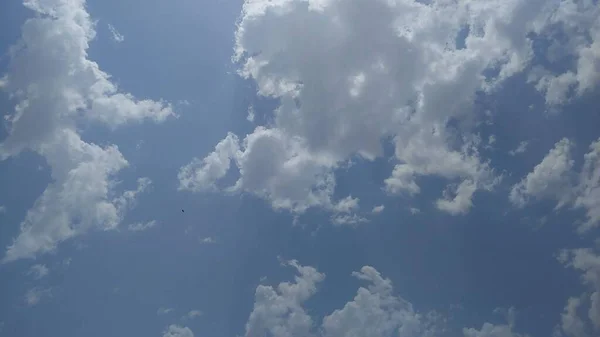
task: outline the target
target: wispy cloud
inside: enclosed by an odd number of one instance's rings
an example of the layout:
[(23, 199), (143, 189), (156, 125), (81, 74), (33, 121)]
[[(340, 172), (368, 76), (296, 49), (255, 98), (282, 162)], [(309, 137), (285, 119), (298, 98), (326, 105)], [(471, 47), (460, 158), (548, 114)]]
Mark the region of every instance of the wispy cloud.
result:
[(206, 237), (204, 238), (200, 238), (200, 242), (203, 244), (214, 244), (216, 243), (216, 239), (215, 239), (211, 237)]
[(521, 141), (517, 147), (516, 149), (512, 150), (509, 151), (509, 155), (514, 156), (518, 154), (521, 154), (527, 151), (528, 141)]
[(34, 278), (39, 280), (40, 279), (44, 277), (49, 274), (49, 270), (45, 265), (39, 264), (37, 264), (32, 266), (28, 272), (29, 275), (33, 275)]
[(0, 205), (0, 214), (5, 213), (6, 213), (6, 210), (7, 212), (6, 206), (2, 205)]
[(119, 43), (124, 41), (125, 37), (120, 33), (117, 30), (113, 25), (109, 24), (108, 23), (108, 28), (112, 35), (112, 37), (114, 41)]
[(203, 315), (203, 312), (199, 310), (190, 310), (184, 317), (183, 315), (183, 319), (193, 319), (199, 317)]
[(174, 311), (174, 309), (172, 308), (166, 308), (162, 307), (157, 310), (157, 315), (165, 315), (170, 313)]
[(158, 223), (154, 220), (153, 220), (146, 223), (137, 223), (131, 224), (128, 226), (128, 230), (133, 232), (137, 232), (144, 231), (156, 226), (157, 224)]
[(42, 298), (51, 296), (51, 289), (47, 288), (35, 287), (33, 288), (28, 290), (25, 295), (25, 303), (29, 306), (33, 306), (39, 303)]

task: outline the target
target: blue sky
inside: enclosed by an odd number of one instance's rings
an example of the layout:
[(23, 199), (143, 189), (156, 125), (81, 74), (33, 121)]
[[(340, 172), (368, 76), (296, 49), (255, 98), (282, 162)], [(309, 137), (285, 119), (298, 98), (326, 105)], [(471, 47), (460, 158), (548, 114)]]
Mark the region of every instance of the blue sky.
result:
[(600, 335), (600, 117), (597, 112), (600, 77), (600, 4), (592, 0), (371, 1), (311, 0), (169, 1), (27, 0), (0, 4), (0, 48), (0, 105), (5, 124), (0, 133), (0, 336), (274, 336), (591, 337)]

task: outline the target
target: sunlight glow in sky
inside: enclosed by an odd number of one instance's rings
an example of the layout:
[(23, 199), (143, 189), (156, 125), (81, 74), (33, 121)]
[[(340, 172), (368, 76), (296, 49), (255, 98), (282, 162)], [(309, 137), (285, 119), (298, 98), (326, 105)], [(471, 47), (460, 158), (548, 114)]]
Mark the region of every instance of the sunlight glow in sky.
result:
[(0, 107), (3, 115), (0, 152), (0, 336), (327, 337), (600, 337), (600, 3), (596, 0), (267, 0), (209, 1), (25, 0), (1, 3)]

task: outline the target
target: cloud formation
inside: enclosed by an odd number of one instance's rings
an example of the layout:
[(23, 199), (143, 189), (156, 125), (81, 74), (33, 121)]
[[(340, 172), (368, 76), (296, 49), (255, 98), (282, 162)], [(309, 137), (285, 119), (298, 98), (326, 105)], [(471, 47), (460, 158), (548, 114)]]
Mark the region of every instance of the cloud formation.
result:
[(158, 224), (155, 220), (150, 221), (145, 223), (138, 223), (130, 224), (127, 228), (129, 231), (138, 232), (147, 230), (154, 227)]
[[(598, 82), (595, 4), (576, 5), (571, 1), (551, 1), (501, 0), (460, 2), (399, 0), (393, 1), (376, 0), (367, 2), (342, 1), (246, 0), (236, 33), (235, 60), (241, 64), (241, 76), (255, 81), (259, 94), (280, 100), (269, 126), (260, 126), (242, 139), (229, 133), (205, 159), (195, 159), (180, 170), (181, 188), (197, 192), (215, 188), (234, 162), (239, 169), (239, 180), (226, 192), (249, 192), (269, 200), (274, 208), (301, 212), (310, 207), (332, 209), (335, 186), (335, 170), (356, 155), (368, 161), (383, 155), (382, 141), (392, 139), (395, 167), (383, 184), (388, 194), (420, 194), (419, 177), (438, 176), (448, 182), (434, 206), (454, 216), (470, 211), (475, 192), (492, 190), (500, 178), (480, 152), (481, 142), (475, 135), (478, 122), (490, 118), (473, 106), (476, 96), (495, 93), (507, 79), (522, 72), (530, 73), (529, 79), (546, 97), (548, 104), (558, 104), (562, 101), (553, 98), (560, 77), (572, 77), (578, 96), (594, 87)], [(531, 47), (535, 39), (553, 39), (551, 32), (558, 24), (564, 26), (564, 33), (577, 40), (570, 50), (556, 41), (555, 51), (578, 59), (577, 67), (558, 74), (539, 67), (532, 68), (532, 60), (549, 56)]]
[(190, 328), (172, 324), (163, 333), (163, 337), (194, 337), (194, 335), (191, 329)]
[(584, 209), (586, 213), (586, 220), (578, 228), (579, 233), (583, 233), (600, 226), (600, 139), (591, 143), (589, 147), (589, 152), (584, 155), (583, 166), (580, 173), (573, 171), (574, 161), (570, 156), (574, 145), (570, 140), (565, 138), (556, 143), (554, 147), (534, 169), (518, 183), (513, 186), (509, 196), (510, 202), (519, 207), (523, 207), (536, 199), (549, 199), (557, 201), (556, 210), (566, 206)]
[[(358, 272), (351, 273), (355, 277), (367, 285), (358, 289), (354, 298), (322, 319), (322, 323), (318, 327), (304, 308), (305, 302), (316, 294), (319, 283), (325, 279), (325, 275), (319, 272), (314, 267), (302, 266), (293, 260), (287, 263), (298, 271), (293, 282), (283, 282), (276, 286), (259, 285), (256, 290), (254, 307), (246, 324), (245, 336), (301, 337), (310, 336), (335, 337), (360, 336), (383, 337), (388, 336), (411, 337), (432, 337), (441, 335), (445, 328), (445, 319), (440, 315), (433, 312), (422, 314), (416, 311), (410, 302), (394, 294), (392, 282), (383, 276), (373, 267), (365, 266)], [(496, 325), (486, 322), (480, 330), (466, 327), (463, 331), (465, 337), (525, 337), (513, 331), (513, 322), (506, 325)]]
[(24, 298), (26, 306), (34, 306), (38, 304), (43, 298), (47, 297), (51, 297), (52, 295), (51, 289), (47, 288), (39, 287), (35, 287), (30, 289), (25, 293), (25, 298)]
[(83, 0), (62, 1), (58, 0), (27, 0), (23, 4), (35, 13), (35, 17), (29, 19), (22, 25), (20, 42), (11, 50), (8, 71), (2, 79), (0, 87), (17, 102), (13, 114), (6, 117), (10, 134), (0, 145), (0, 159), (6, 159), (27, 150), (35, 151), (45, 159), (51, 170), (52, 182), (34, 204), (21, 224), (20, 233), (8, 248), (3, 261), (7, 262), (22, 258), (29, 258), (55, 249), (58, 243), (93, 229), (107, 230), (115, 228), (122, 220), (125, 213), (134, 203), (136, 195), (144, 191), (150, 182), (147, 178), (139, 180), (137, 189), (118, 194), (114, 177), (129, 164), (115, 145), (102, 146), (85, 142), (78, 133), (77, 125), (81, 122), (99, 122), (113, 129), (124, 124), (146, 120), (161, 122), (174, 114), (170, 105), (161, 101), (139, 100), (128, 93), (120, 93), (108, 74), (102, 71), (97, 64), (88, 58), (87, 51), (90, 42), (95, 36), (94, 25), (87, 11)]
[(109, 24), (107, 26), (109, 30), (114, 41), (119, 43), (124, 41), (125, 39), (124, 35), (123, 35), (117, 31), (117, 30), (113, 25)]
[(566, 265), (582, 273), (581, 279), (584, 285), (588, 290), (579, 296), (569, 298), (567, 303), (561, 316), (561, 322), (558, 328), (567, 336), (572, 337), (590, 337), (600, 334), (600, 254), (592, 249), (563, 250), (558, 259)]
[(31, 266), (29, 271), (28, 274), (33, 275), (33, 277), (37, 280), (38, 280), (48, 275), (49, 271), (49, 268), (42, 264), (36, 264), (32, 266)]

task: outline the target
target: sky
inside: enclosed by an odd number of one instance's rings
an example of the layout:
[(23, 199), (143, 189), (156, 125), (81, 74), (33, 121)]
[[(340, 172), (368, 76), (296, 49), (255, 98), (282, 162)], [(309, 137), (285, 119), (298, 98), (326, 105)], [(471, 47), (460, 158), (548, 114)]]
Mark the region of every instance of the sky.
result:
[(600, 5), (597, 0), (243, 0), (173, 1), (113, 0), (25, 0), (0, 3), (0, 111), (3, 116), (0, 137), (0, 336), (325, 337), (600, 337)]

